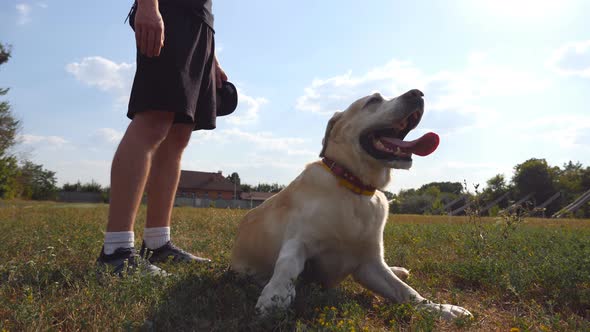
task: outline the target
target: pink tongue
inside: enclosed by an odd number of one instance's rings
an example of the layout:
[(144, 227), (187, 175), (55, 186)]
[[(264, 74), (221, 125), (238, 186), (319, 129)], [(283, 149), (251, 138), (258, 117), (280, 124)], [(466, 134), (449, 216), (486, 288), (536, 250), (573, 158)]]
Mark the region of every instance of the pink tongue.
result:
[(430, 154), (435, 151), (439, 144), (440, 139), (438, 135), (432, 132), (430, 132), (425, 134), (421, 137), (415, 140), (411, 141), (403, 141), (399, 139), (395, 138), (381, 137), (380, 140), (391, 144), (400, 147), (404, 153), (405, 152), (415, 154), (419, 156), (426, 156)]

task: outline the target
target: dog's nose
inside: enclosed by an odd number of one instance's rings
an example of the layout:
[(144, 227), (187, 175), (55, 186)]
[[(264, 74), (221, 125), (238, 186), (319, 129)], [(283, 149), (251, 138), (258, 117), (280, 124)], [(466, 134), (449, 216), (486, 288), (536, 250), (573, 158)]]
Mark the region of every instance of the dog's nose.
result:
[(416, 89), (413, 89), (408, 91), (399, 97), (403, 98), (420, 98), (424, 96), (424, 95), (420, 90)]

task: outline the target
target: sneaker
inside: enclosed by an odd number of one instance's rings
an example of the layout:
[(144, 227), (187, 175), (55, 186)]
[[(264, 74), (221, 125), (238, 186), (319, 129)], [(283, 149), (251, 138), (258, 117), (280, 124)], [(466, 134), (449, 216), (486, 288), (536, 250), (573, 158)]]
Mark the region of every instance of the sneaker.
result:
[(147, 259), (143, 258), (137, 254), (135, 248), (117, 248), (113, 254), (108, 255), (104, 253), (104, 246), (101, 250), (101, 254), (97, 260), (97, 265), (98, 271), (103, 273), (108, 272), (121, 277), (131, 273), (138, 269), (143, 275), (160, 276), (167, 276), (167, 272), (150, 263)]
[(166, 262), (169, 260), (176, 263), (181, 262), (189, 262), (208, 263), (212, 261), (208, 259), (195, 256), (177, 247), (169, 240), (166, 244), (159, 248), (155, 249), (149, 249), (145, 246), (145, 242), (142, 243), (142, 247), (140, 251), (140, 255), (147, 258), (150, 263), (159, 263)]

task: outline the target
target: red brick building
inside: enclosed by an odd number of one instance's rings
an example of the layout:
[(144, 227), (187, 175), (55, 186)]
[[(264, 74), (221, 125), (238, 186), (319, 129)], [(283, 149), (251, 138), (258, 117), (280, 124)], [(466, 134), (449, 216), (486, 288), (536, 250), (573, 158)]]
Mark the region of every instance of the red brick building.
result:
[(239, 199), (241, 191), (239, 185), (234, 186), (234, 184), (223, 176), (221, 171), (217, 172), (210, 172), (188, 171), (182, 170), (178, 186), (176, 195), (183, 197), (193, 197), (211, 199), (219, 199), (230, 200), (234, 199), (234, 190)]
[(261, 192), (243, 192), (239, 195), (241, 199), (250, 202), (250, 208), (256, 207), (272, 196), (276, 194), (277, 193)]

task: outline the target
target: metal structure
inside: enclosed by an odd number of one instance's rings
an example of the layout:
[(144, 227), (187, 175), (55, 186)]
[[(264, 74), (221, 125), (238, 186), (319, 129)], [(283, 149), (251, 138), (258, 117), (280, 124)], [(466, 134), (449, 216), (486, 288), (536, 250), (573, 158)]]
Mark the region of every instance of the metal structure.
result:
[[(456, 215), (451, 213), (453, 213), (458, 210), (451, 210), (452, 207), (457, 203), (463, 201), (468, 200), (468, 196), (466, 195), (460, 195), (459, 197), (448, 203), (443, 206), (443, 211), (446, 211), (449, 216)], [(455, 213), (458, 213), (464, 210), (467, 206), (466, 205), (464, 209)]]
[[(535, 207), (535, 208), (537, 211), (541, 211), (543, 219), (544, 217), (545, 219), (545, 207), (546, 207), (562, 195), (560, 191), (558, 191), (544, 202), (541, 204)], [(535, 214), (535, 212), (532, 213)]]
[(533, 193), (529, 193), (519, 200), (505, 209), (501, 210), (500, 213), (510, 212), (520, 205), (521, 204), (532, 197), (535, 194)]
[(510, 193), (511, 192), (506, 192), (498, 198), (491, 202), (481, 209), (480, 214), (484, 212), (488, 212), (491, 208), (501, 201), (505, 199)]
[(467, 198), (467, 196), (466, 195), (462, 195), (460, 196), (454, 200), (448, 203), (443, 206), (443, 210), (446, 211), (452, 207), (452, 206), (461, 201)]
[(561, 196), (561, 192), (557, 192), (540, 205), (536, 206), (536, 208), (542, 209), (544, 208)]
[(473, 201), (469, 201), (469, 202), (461, 207), (458, 208), (448, 213), (449, 216), (454, 216), (462, 212), (474, 203)]
[(566, 214), (573, 213), (581, 207), (587, 202), (590, 201), (590, 190), (588, 190), (571, 203), (557, 212), (552, 215), (552, 218), (560, 218), (566, 215)]

